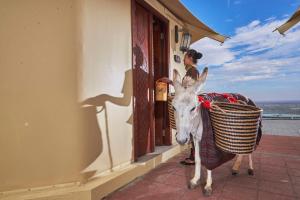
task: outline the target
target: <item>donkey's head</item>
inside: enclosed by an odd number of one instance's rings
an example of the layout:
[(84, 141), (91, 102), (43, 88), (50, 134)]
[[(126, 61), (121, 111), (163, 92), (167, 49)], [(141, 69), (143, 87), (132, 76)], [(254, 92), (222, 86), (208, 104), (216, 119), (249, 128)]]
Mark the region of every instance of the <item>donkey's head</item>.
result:
[(203, 86), (207, 76), (208, 70), (206, 67), (196, 81), (192, 81), (191, 79), (183, 81), (183, 85), (178, 79), (180, 79), (178, 72), (174, 70), (173, 82), (175, 90), (175, 96), (172, 102), (173, 107), (174, 111), (176, 126), (177, 130), (176, 137), (177, 142), (182, 145), (188, 142), (190, 137), (190, 133), (195, 132), (198, 127), (201, 120), (201, 116), (199, 111), (200, 107), (198, 100), (198, 96)]

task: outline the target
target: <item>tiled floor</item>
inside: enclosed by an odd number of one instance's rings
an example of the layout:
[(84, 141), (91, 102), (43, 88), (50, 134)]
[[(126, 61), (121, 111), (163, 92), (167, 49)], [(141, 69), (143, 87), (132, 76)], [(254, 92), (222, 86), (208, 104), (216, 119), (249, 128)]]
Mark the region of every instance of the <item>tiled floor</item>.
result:
[(202, 190), (206, 174), (202, 168), (202, 185), (192, 190), (187, 189), (187, 183), (193, 175), (193, 167), (181, 166), (178, 162), (187, 156), (187, 152), (177, 156), (153, 170), (149, 173), (112, 194), (104, 199), (115, 200), (133, 200), (137, 199), (142, 200), (150, 199), (155, 200), (193, 200), (204, 199), (233, 200), (285, 200), (300, 199), (300, 137), (276, 136), (272, 136), (264, 135), (260, 145), (254, 154), (254, 158), (255, 176), (247, 176), (247, 160), (244, 159), (239, 175), (235, 177), (231, 175), (231, 168), (233, 161), (227, 163), (212, 171), (213, 177), (213, 195), (210, 197), (203, 197)]

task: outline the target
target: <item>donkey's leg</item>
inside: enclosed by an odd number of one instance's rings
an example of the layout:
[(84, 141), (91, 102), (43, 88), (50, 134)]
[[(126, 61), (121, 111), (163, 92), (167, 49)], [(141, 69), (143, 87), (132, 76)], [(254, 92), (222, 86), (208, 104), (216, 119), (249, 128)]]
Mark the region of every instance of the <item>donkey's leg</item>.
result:
[(190, 181), (188, 187), (189, 189), (193, 189), (200, 184), (201, 168), (200, 152), (199, 149), (199, 141), (198, 141), (194, 138), (193, 137), (195, 149), (195, 171), (194, 176)]
[(254, 170), (253, 163), (252, 154), (247, 155), (249, 156), (249, 164), (248, 175), (249, 175), (253, 176), (254, 174)]
[(237, 154), (236, 158), (237, 157), (235, 162), (234, 163), (233, 167), (232, 168), (232, 175), (237, 175), (239, 172), (240, 166), (242, 162), (243, 156), (244, 155), (238, 154)]
[(212, 193), (212, 172), (211, 170), (207, 170), (207, 175), (206, 184), (204, 188), (204, 195), (206, 196), (210, 196)]

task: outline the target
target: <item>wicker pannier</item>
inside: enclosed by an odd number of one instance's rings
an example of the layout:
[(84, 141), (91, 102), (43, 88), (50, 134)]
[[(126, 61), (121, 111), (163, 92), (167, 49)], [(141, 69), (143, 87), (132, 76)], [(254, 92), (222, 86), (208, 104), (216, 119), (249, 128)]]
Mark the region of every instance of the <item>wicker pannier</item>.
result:
[(261, 117), (262, 109), (254, 106), (247, 105), (236, 103), (232, 103), (214, 102), (212, 107), (210, 110), (210, 117), (215, 136), (216, 147), (217, 146), (224, 151), (236, 154), (248, 154), (253, 152), (255, 148), (256, 143), (256, 139), (258, 130), (260, 117)]
[(176, 125), (175, 121), (174, 112), (172, 104), (172, 101), (174, 97), (174, 94), (169, 94), (168, 97), (168, 106), (169, 116), (169, 120), (170, 128), (177, 130), (176, 129)]

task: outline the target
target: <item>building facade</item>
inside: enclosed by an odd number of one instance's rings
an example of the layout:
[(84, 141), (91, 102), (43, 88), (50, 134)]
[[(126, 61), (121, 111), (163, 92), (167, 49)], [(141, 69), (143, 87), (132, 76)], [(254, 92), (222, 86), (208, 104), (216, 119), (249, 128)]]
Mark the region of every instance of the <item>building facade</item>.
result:
[[(143, 1), (127, 0), (31, 0), (24, 1), (11, 0), (0, 0), (0, 89), (1, 95), (0, 130), (0, 199), (98, 199), (154, 167), (161, 162), (180, 150), (174, 143), (174, 131), (169, 129), (166, 103), (154, 101), (155, 81), (162, 76), (172, 77), (172, 71), (175, 67), (184, 75), (183, 53), (180, 49), (182, 31), (191, 32), (193, 42), (206, 36), (221, 42), (225, 39), (210, 29), (193, 16), (179, 1), (147, 0)], [(146, 163), (143, 168), (139, 164), (139, 158), (156, 150), (158, 146), (167, 146), (178, 149), (153, 163)]]

